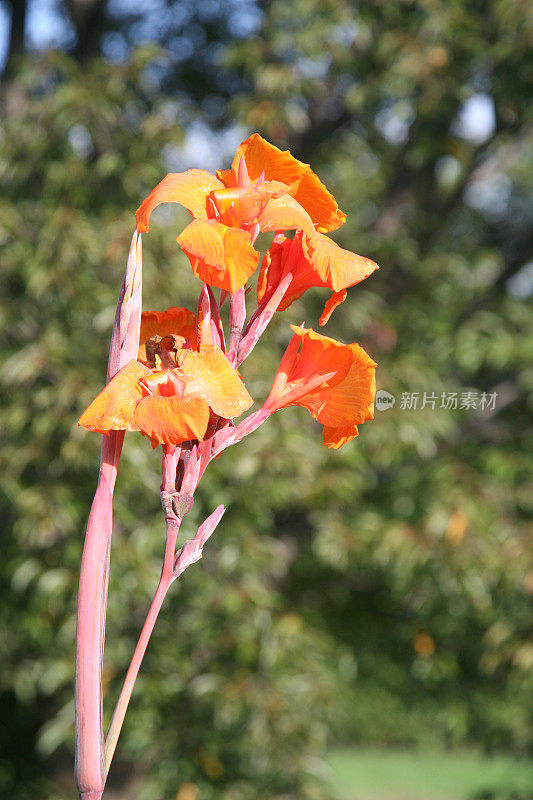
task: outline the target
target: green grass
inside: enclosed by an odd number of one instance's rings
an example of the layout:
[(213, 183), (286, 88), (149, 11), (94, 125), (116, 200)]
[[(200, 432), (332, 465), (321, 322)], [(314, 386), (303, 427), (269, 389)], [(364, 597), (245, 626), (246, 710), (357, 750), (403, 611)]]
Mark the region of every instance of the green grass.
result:
[(472, 752), (434, 754), (412, 751), (380, 751), (368, 749), (351, 748), (332, 751), (327, 760), (332, 772), (332, 781), (340, 800), (465, 800), (485, 792), (495, 800), (525, 800), (533, 797), (533, 763), (503, 756), (487, 757)]

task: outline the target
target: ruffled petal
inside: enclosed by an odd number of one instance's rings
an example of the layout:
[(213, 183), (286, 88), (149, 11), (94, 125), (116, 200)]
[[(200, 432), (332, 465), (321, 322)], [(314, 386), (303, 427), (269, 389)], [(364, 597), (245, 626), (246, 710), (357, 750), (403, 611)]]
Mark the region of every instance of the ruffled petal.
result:
[(239, 416), (251, 406), (253, 401), (239, 375), (219, 348), (213, 345), (201, 345), (199, 353), (189, 350), (179, 353), (179, 367), (186, 379), (185, 396), (194, 396), (201, 397), (217, 415), (229, 419)]
[(338, 449), (359, 435), (358, 425), (351, 425), (353, 426), (335, 427), (324, 426), (323, 431), (323, 442), (325, 446), (331, 449)]
[(256, 268), (259, 254), (252, 245), (249, 234), (241, 229), (228, 227), (214, 220), (191, 222), (177, 238), (178, 243), (189, 258), (194, 273), (202, 280), (212, 286), (216, 286), (232, 293), (243, 287)]
[(255, 133), (242, 143), (238, 148), (230, 170), (217, 172), (218, 176), (226, 186), (236, 186), (238, 169), (241, 154), (244, 158), (251, 181), (257, 179), (264, 170), (265, 180), (277, 180), (291, 186), (291, 194), (307, 211), (318, 230), (325, 232), (337, 229), (345, 221), (346, 216), (339, 208), (334, 198), (308, 164), (303, 163), (292, 156), (289, 151), (282, 151)]
[(259, 215), (257, 219), (262, 232), (281, 230), (286, 230), (299, 228), (303, 230), (308, 234), (312, 236), (315, 232), (313, 221), (305, 209), (290, 195), (286, 194), (278, 198), (272, 199), (268, 202), (263, 210)]
[(210, 217), (214, 218), (226, 225), (233, 227), (242, 227), (248, 224), (252, 224), (271, 199), (287, 194), (288, 188), (285, 184), (275, 181), (261, 181), (245, 187), (235, 187), (213, 192), (208, 196), (212, 203), (212, 208), (216, 210), (216, 215), (210, 214)]
[(285, 310), (309, 288), (328, 286), (320, 278), (309, 260), (303, 253), (302, 244), (303, 231), (297, 231), (293, 239), (282, 236), (276, 236), (270, 248), (266, 252), (262, 262), (259, 274), (257, 288), (257, 301), (259, 305), (265, 296), (269, 297), (279, 284), (285, 272), (292, 271), (293, 277), (278, 308), (280, 312)]
[(351, 365), (345, 377), (334, 385), (324, 389), (319, 389), (303, 398), (299, 404), (306, 407), (318, 422), (328, 427), (351, 427), (355, 424), (360, 424), (373, 418), (375, 389), (375, 370), (376, 364), (358, 344), (344, 345), (351, 350)]
[(356, 284), (367, 277), (378, 268), (377, 264), (373, 261), (342, 248), (330, 238), (318, 233), (303, 237), (302, 245), (304, 254), (309, 260), (325, 284), (335, 292)]
[(109, 382), (83, 413), (78, 421), (78, 425), (88, 430), (106, 434), (113, 430), (138, 430), (134, 420), (134, 413), (136, 405), (143, 394), (138, 384), (140, 379), (150, 372), (146, 367), (136, 361), (132, 360), (121, 369)]
[(378, 268), (374, 262), (342, 248), (327, 236), (314, 232), (310, 235), (299, 229), (292, 240), (282, 236), (276, 236), (272, 245), (266, 253), (261, 266), (257, 288), (258, 304), (266, 296), (272, 293), (284, 274), (289, 271), (294, 275), (279, 307), (280, 312), (287, 308), (308, 289), (314, 287), (330, 287), (334, 293), (326, 305), (320, 320), (320, 325), (325, 325), (335, 308), (346, 299), (346, 288), (361, 281)]
[(161, 312), (153, 311), (143, 312), (141, 316), (140, 342), (138, 359), (146, 362), (146, 353), (145, 344), (148, 339), (155, 335), (163, 337), (169, 334), (174, 334), (190, 341), (191, 347), (196, 348), (197, 343), (196, 326), (196, 316), (186, 308), (178, 307), (173, 307)]
[(143, 434), (150, 438), (154, 447), (160, 444), (176, 445), (189, 440), (202, 440), (206, 431), (210, 415), (209, 407), (205, 401), (197, 397), (189, 397), (152, 395), (144, 398), (138, 403), (135, 409), (135, 422)]
[(335, 308), (344, 302), (347, 296), (347, 289), (343, 289), (338, 292), (334, 292), (326, 303), (323, 311), (319, 319), (320, 326), (324, 326), (329, 320)]
[(301, 381), (306, 379), (310, 376), (336, 372), (335, 377), (329, 381), (328, 385), (337, 384), (345, 378), (349, 371), (352, 360), (352, 356), (350, 352), (350, 346), (316, 332), (311, 328), (307, 329), (300, 326), (290, 325), (295, 334), (301, 338), (301, 345), (298, 359), (290, 375), (290, 381)]
[(199, 169), (191, 169), (181, 173), (169, 173), (152, 191), (139, 207), (136, 213), (137, 227), (138, 232), (145, 232), (149, 230), (149, 218), (153, 210), (162, 203), (167, 202), (181, 203), (196, 219), (207, 219), (206, 202), (207, 197), (210, 192), (219, 189), (223, 189), (224, 185), (213, 175), (207, 171)]
[(325, 446), (338, 448), (357, 435), (357, 426), (373, 417), (373, 407), (375, 392), (375, 363), (358, 344), (346, 345), (309, 329), (291, 325), (295, 335), (290, 342), (277, 373), (270, 393), (263, 407), (273, 412), (289, 405), (303, 406), (308, 409), (312, 416), (325, 427), (323, 435)]

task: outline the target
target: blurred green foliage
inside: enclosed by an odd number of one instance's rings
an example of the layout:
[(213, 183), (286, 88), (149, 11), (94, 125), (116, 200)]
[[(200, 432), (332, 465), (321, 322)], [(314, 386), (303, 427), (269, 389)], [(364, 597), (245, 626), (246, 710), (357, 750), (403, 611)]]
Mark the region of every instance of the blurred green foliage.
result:
[[(352, 3), (299, 0), (291, 5), (274, 0), (265, 8), (259, 35), (231, 43), (223, 50), (226, 67), (246, 76), (248, 89), (234, 97), (227, 113), (313, 164), (349, 216), (338, 243), (377, 260), (381, 270), (355, 289), (324, 331), (346, 341), (358, 340), (379, 363), (378, 386), (396, 395), (396, 405), (362, 427), (360, 438), (337, 453), (322, 448), (320, 432), (303, 409), (287, 409), (209, 468), (185, 533), (222, 501), (229, 509), (204, 558), (173, 589), (154, 633), (122, 735), (109, 784), (140, 798), (177, 796), (178, 800), (329, 797), (319, 756), (332, 739), (377, 744), (477, 745), (524, 754), (531, 750), (531, 602), (533, 571), (530, 532), (531, 496), (532, 285), (531, 118), (526, 102), (532, 60), (526, 44), (532, 13), (519, 1), (480, 2)], [(197, 112), (193, 99), (160, 89), (154, 77), (162, 53), (145, 47), (120, 64), (98, 59), (79, 64), (60, 53), (24, 64), (17, 75), (18, 106), (3, 118), (0, 127), (2, 328), (1, 394), (3, 551), (0, 635), (3, 643), (1, 793), (13, 797), (71, 797), (73, 643), (77, 579), (84, 527), (96, 481), (100, 438), (75, 428), (77, 417), (101, 386), (116, 299), (138, 203), (167, 170), (168, 150), (179, 146)], [(117, 487), (105, 674), (109, 715), (159, 574), (163, 545), (158, 456), (140, 436), (127, 436)], [(145, 240), (145, 309), (194, 304), (199, 286), (173, 240), (187, 214), (162, 208)], [(265, 397), (293, 321), (314, 324), (325, 298), (316, 290), (274, 321), (242, 372), (257, 399)], [(440, 408), (441, 393), (498, 392), (495, 412)], [(474, 98), (489, 114), (482, 134), (470, 126), (465, 111)], [(418, 410), (401, 409), (402, 392), (420, 392)], [(424, 392), (437, 394), (436, 408), (420, 408)]]

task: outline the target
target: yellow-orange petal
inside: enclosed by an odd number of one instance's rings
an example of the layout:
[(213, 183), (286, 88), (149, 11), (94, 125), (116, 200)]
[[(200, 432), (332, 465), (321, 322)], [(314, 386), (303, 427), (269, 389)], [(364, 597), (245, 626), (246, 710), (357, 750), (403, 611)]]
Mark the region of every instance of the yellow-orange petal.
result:
[(344, 302), (347, 296), (347, 289), (343, 289), (338, 292), (334, 292), (326, 303), (323, 311), (319, 319), (320, 326), (324, 326), (329, 320), (335, 308)]
[(134, 417), (135, 408), (142, 395), (141, 390), (138, 385), (139, 380), (150, 372), (147, 368), (135, 360), (131, 360), (115, 375), (81, 415), (78, 425), (88, 430), (107, 434), (112, 430), (138, 430), (135, 424)]
[(363, 280), (379, 267), (372, 260), (342, 248), (330, 238), (317, 232), (310, 236), (304, 236), (302, 242), (303, 251), (326, 285), (330, 286), (334, 292), (338, 292), (342, 289), (352, 286)]
[(289, 151), (283, 151), (268, 142), (255, 132), (237, 148), (231, 170), (218, 172), (218, 176), (226, 186), (235, 186), (241, 154), (244, 158), (250, 179), (256, 180), (264, 170), (265, 180), (277, 180), (291, 186), (291, 194), (307, 211), (320, 231), (325, 232), (337, 229), (345, 221), (346, 216), (339, 208), (334, 198), (308, 164), (303, 163), (292, 156)]
[(262, 232), (293, 229), (300, 228), (306, 232), (309, 236), (316, 234), (312, 219), (304, 208), (291, 196), (287, 194), (278, 198), (272, 199), (268, 202), (263, 210), (258, 216), (257, 220)]
[(135, 422), (141, 432), (151, 439), (153, 447), (159, 444), (177, 445), (185, 441), (197, 439), (202, 440), (205, 434), (209, 420), (210, 412), (207, 403), (199, 397), (188, 397), (151, 395), (142, 399), (135, 407)]
[(189, 340), (192, 347), (196, 348), (197, 343), (196, 328), (196, 316), (186, 308), (178, 307), (172, 307), (162, 312), (152, 311), (143, 312), (141, 316), (141, 322), (138, 360), (146, 361), (146, 353), (145, 344), (148, 339), (155, 335), (163, 337), (169, 334), (174, 334)]
[(138, 232), (145, 232), (149, 230), (149, 218), (153, 210), (162, 203), (167, 202), (181, 203), (196, 219), (207, 219), (206, 202), (208, 194), (212, 191), (225, 188), (223, 184), (213, 175), (206, 170), (196, 169), (191, 169), (181, 173), (168, 173), (152, 191), (139, 207), (136, 212), (137, 228)]
[(243, 287), (256, 268), (259, 254), (252, 245), (249, 234), (241, 229), (228, 227), (214, 220), (201, 221), (196, 219), (188, 225), (176, 240), (189, 258), (194, 273), (202, 280), (212, 286), (218, 287), (232, 293)]
[(253, 401), (236, 370), (232, 367), (220, 348), (213, 345), (201, 345), (199, 353), (189, 350), (181, 351), (178, 355), (179, 368), (187, 380), (184, 396), (194, 396), (201, 397), (217, 415), (229, 419), (239, 416), (251, 406)]

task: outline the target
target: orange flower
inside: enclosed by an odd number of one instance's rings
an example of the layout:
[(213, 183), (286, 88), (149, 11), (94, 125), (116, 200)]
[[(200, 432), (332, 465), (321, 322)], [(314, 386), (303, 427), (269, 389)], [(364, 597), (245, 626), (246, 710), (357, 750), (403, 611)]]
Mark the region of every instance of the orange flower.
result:
[(217, 173), (217, 177), (204, 170), (193, 169), (180, 173), (170, 173), (160, 182), (143, 202), (136, 213), (138, 232), (149, 231), (149, 215), (162, 202), (175, 202), (185, 206), (195, 218), (176, 239), (188, 257), (194, 273), (207, 283), (233, 293), (244, 286), (256, 268), (259, 254), (253, 245), (258, 232), (303, 229), (310, 237), (318, 230), (333, 230), (341, 225), (345, 218), (331, 195), (308, 166), (254, 134), (239, 146), (231, 168)]
[(347, 345), (303, 327), (291, 326), (294, 334), (282, 359), (271, 390), (263, 408), (272, 412), (293, 405), (305, 406), (314, 418), (324, 426), (323, 441), (327, 447), (337, 449), (358, 435), (357, 425), (373, 418), (375, 387), (375, 363), (360, 346), (354, 343)]
[[(116, 374), (80, 417), (78, 424), (86, 429), (106, 434), (113, 430), (140, 431), (150, 439), (154, 448), (159, 444), (178, 444), (190, 440), (204, 440), (212, 412), (219, 417), (230, 419), (240, 415), (249, 408), (253, 401), (238, 374), (231, 366), (220, 348), (210, 344), (201, 344), (197, 351), (185, 346), (186, 342), (196, 340), (196, 320), (194, 315), (185, 309), (173, 308), (165, 312), (147, 312), (142, 316), (140, 344), (138, 360), (132, 360)], [(146, 342), (156, 334), (156, 340), (163, 336), (158, 345), (158, 366), (154, 368), (155, 356), (146, 352)]]
[(334, 309), (346, 299), (346, 289), (368, 277), (378, 267), (373, 261), (341, 248), (328, 237), (315, 232), (312, 236), (299, 230), (292, 239), (277, 235), (271, 247), (266, 253), (261, 266), (257, 288), (257, 300), (259, 305), (264, 297), (268, 300), (284, 276), (291, 272), (293, 276), (279, 307), (280, 312), (285, 310), (310, 287), (328, 287), (334, 292), (327, 302), (319, 321), (321, 325), (325, 325)]
[(146, 342), (154, 336), (164, 337), (169, 334), (181, 337), (184, 343), (197, 350), (197, 325), (196, 316), (186, 308), (180, 307), (172, 307), (162, 312), (152, 311), (142, 312), (141, 319), (138, 361), (147, 362), (146, 349)]
[(289, 187), (288, 193), (307, 211), (318, 231), (323, 232), (335, 230), (344, 223), (346, 216), (338, 207), (336, 201), (309, 166), (293, 157), (288, 150), (282, 151), (262, 138), (259, 134), (255, 133), (239, 145), (230, 170), (218, 171), (217, 176), (228, 187), (238, 185), (238, 174), (242, 156), (246, 165), (247, 173), (252, 181), (263, 174), (266, 181), (279, 181)]

